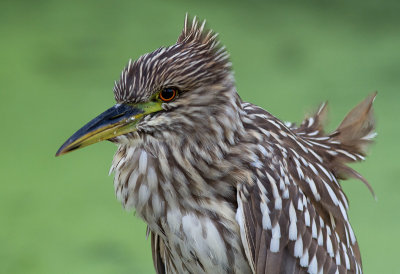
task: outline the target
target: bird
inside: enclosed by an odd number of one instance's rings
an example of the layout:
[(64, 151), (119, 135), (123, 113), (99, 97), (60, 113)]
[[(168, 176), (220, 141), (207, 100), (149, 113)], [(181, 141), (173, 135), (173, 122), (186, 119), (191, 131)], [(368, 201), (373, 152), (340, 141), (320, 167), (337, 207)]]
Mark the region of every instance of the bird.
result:
[(372, 190), (366, 179), (347, 164), (364, 160), (368, 149), (375, 139), (375, 122), (372, 105), (377, 93), (373, 93), (352, 109), (334, 131), (327, 133), (323, 129), (327, 114), (327, 103), (322, 103), (314, 113), (305, 117), (300, 125), (282, 121), (257, 105), (243, 101), (237, 91), (231, 62), (226, 48), (220, 44), (218, 34), (205, 26), (205, 22), (196, 17), (192, 19), (186, 14), (183, 28), (176, 43), (143, 55), (135, 61), (129, 60), (113, 90), (116, 104), (86, 124), (68, 139), (57, 151), (58, 156), (104, 140), (114, 142), (118, 147), (113, 159), (110, 173), (114, 173), (114, 186), (116, 198), (121, 202), (124, 209), (131, 210), (147, 224), (146, 234), (150, 239), (155, 272), (161, 273), (363, 273), (360, 250), (348, 216), (348, 200), (341, 186), (341, 180), (356, 178), (363, 182)]

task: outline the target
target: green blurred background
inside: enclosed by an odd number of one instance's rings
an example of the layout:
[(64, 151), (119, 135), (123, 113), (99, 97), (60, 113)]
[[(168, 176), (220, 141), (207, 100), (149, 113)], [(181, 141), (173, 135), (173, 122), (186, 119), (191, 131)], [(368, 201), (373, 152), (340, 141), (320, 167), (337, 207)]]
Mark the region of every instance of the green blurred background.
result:
[(56, 150), (75, 130), (114, 103), (112, 87), (129, 58), (135, 59), (144, 53), (175, 42), (181, 30), (185, 13), (206, 18), (210, 27), (217, 31), (231, 54), (239, 93), (244, 99), (260, 105), (284, 120), (298, 121), (322, 101), (330, 100), (330, 130), (338, 124), (348, 110), (374, 90), (380, 91), (375, 104), (379, 136), (367, 162), (354, 166), (370, 181), (378, 197), (377, 203), (362, 184), (353, 180), (342, 183), (350, 200), (350, 215), (361, 249), (366, 273), (400, 273), (398, 258), (400, 223), (399, 145), (400, 61), (400, 1), (284, 1), (272, 3), (260, 1), (58, 1), (0, 1), (0, 111), (1, 116), (0, 201), (0, 273), (153, 273), (149, 244), (145, 237), (145, 224), (131, 213), (124, 211), (114, 197), (113, 178), (107, 175), (115, 148), (113, 144), (104, 142), (59, 158), (54, 157)]

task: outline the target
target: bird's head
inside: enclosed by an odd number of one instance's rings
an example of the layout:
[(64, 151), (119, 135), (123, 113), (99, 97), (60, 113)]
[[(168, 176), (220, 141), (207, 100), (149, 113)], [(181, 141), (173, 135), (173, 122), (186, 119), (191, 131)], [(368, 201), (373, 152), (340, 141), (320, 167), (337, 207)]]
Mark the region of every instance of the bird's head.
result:
[(119, 81), (115, 83), (114, 93), (117, 104), (95, 118), (80, 129), (65, 142), (55, 154), (58, 156), (103, 140), (111, 140), (115, 142), (131, 141), (141, 134), (149, 134), (153, 136), (161, 136), (166, 133), (176, 132), (182, 136), (200, 130), (205, 134), (209, 131), (211, 136), (233, 142), (233, 135), (226, 127), (235, 127), (238, 113), (235, 109), (240, 106), (239, 99), (236, 93), (228, 55), (224, 47), (220, 46), (215, 33), (204, 28), (204, 23), (198, 22), (195, 17), (191, 23), (186, 16), (183, 30), (175, 44), (168, 47), (163, 47), (142, 56), (134, 62), (130, 61), (123, 71)]

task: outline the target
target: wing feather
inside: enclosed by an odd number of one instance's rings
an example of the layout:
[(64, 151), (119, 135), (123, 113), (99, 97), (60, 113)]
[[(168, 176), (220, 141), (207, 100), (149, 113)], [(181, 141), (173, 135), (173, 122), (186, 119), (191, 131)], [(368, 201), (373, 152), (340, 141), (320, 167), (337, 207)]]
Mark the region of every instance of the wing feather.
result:
[[(347, 216), (348, 201), (338, 181), (340, 177), (332, 163), (341, 159), (335, 151), (346, 154), (341, 140), (337, 141), (334, 137), (340, 133), (325, 135), (322, 125), (326, 115), (326, 104), (323, 104), (315, 115), (305, 120), (300, 127), (286, 126), (266, 111), (248, 103), (244, 108), (250, 118), (245, 127), (262, 142), (254, 144), (254, 165), (250, 162), (252, 178), (237, 186), (238, 211), (237, 218), (247, 258), (255, 273), (362, 273), (362, 265), (358, 245)], [(339, 132), (356, 122), (360, 132), (353, 140), (370, 133), (373, 129), (373, 123), (370, 117), (372, 101), (375, 95), (372, 95), (347, 116), (362, 116), (359, 120), (346, 118), (339, 128)], [(356, 156), (362, 159), (363, 152), (359, 149)]]
[[(346, 273), (361, 273), (361, 267), (357, 264), (358, 248), (357, 244), (347, 243), (345, 239), (350, 237), (346, 226), (334, 227), (330, 221), (322, 218), (326, 212), (314, 201), (306, 197), (299, 186), (290, 178), (288, 185), (280, 185), (279, 193), (273, 194), (273, 189), (269, 184), (279, 182), (279, 178), (272, 178), (276, 182), (271, 182), (267, 176), (256, 183), (241, 184), (237, 188), (238, 210), (237, 219), (240, 224), (241, 238), (246, 251), (246, 256), (255, 274), (265, 273), (272, 274), (284, 273), (288, 274), (301, 273)], [(282, 195), (284, 191), (290, 192), (283, 199)], [(349, 265), (344, 264), (345, 260), (349, 260)], [(275, 202), (281, 198), (281, 204)], [(281, 195), (275, 198), (274, 195)]]
[(160, 238), (158, 235), (151, 231), (151, 242), (152, 256), (155, 269), (157, 273), (158, 274), (165, 274), (166, 272), (165, 264), (164, 263), (162, 259), (161, 243)]

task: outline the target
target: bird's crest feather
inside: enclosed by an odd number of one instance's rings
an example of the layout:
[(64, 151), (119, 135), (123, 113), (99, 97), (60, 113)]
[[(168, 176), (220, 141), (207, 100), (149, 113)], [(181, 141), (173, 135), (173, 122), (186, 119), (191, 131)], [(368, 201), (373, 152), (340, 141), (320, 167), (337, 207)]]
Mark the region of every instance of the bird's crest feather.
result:
[(200, 44), (208, 46), (212, 48), (218, 47), (219, 41), (217, 40), (218, 34), (211, 30), (205, 29), (206, 20), (200, 22), (196, 16), (195, 16), (191, 22), (187, 13), (184, 22), (184, 26), (182, 31), (179, 37), (178, 36), (177, 44)]

